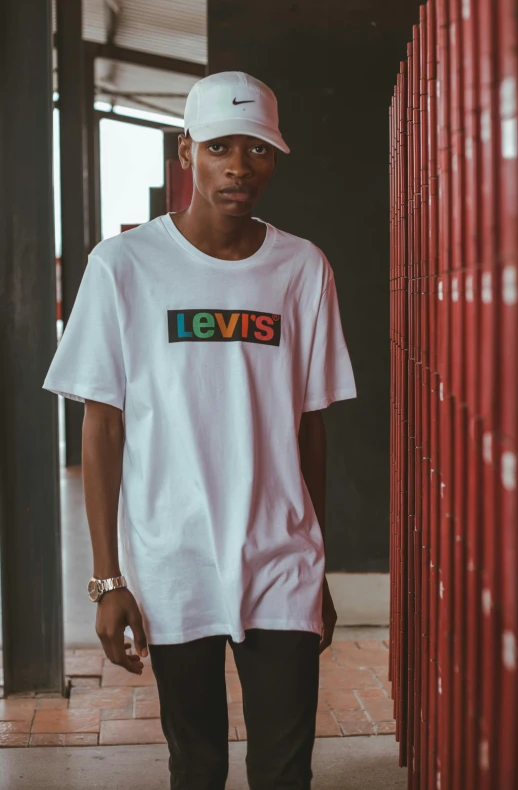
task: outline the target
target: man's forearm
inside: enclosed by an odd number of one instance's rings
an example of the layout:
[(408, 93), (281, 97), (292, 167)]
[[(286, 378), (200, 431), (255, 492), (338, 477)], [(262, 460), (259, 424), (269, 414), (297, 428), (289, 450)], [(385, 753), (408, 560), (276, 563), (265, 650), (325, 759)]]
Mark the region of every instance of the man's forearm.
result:
[(325, 425), (320, 411), (303, 413), (299, 435), (299, 444), (302, 473), (312, 501), (325, 544), (325, 529), (326, 471), (326, 440)]
[(99, 579), (120, 576), (117, 535), (117, 514), (121, 480), (124, 433), (122, 423), (102, 418), (95, 408), (87, 407), (83, 424), (82, 445), (82, 469), (85, 504), (93, 551), (93, 575)]

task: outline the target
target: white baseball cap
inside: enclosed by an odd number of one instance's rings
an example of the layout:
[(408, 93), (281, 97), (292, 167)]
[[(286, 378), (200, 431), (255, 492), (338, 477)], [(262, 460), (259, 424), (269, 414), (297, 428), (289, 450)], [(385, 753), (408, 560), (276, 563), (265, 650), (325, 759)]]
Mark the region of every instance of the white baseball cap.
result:
[(243, 72), (237, 71), (224, 71), (207, 76), (194, 84), (187, 97), (184, 115), (184, 128), (196, 142), (202, 142), (219, 137), (234, 134), (245, 134), (267, 141), (285, 153), (291, 153), (278, 128), (278, 106), (276, 96), (266, 84)]

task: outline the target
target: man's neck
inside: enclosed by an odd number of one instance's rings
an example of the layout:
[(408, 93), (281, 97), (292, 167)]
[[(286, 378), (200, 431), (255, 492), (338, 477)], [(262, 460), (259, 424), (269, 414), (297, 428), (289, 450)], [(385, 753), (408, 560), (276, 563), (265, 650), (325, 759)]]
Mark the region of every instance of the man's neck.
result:
[(196, 199), (196, 191), (193, 196), (193, 200), (189, 208), (171, 215), (172, 220), (184, 237), (194, 246), (204, 253), (212, 257), (228, 260), (240, 260), (251, 256), (261, 247), (265, 237), (266, 226), (252, 219), (251, 215), (233, 217), (217, 212), (202, 199)]

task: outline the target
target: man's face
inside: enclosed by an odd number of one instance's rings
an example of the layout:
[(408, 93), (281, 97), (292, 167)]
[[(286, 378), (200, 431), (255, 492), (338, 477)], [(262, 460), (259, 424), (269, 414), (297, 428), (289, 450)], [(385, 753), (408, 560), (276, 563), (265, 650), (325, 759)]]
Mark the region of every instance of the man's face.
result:
[(249, 214), (253, 205), (263, 193), (275, 169), (278, 150), (272, 145), (258, 138), (240, 134), (235, 134), (197, 143), (183, 135), (179, 135), (179, 153), (183, 168), (192, 167), (195, 188), (207, 202), (223, 214), (237, 216)]

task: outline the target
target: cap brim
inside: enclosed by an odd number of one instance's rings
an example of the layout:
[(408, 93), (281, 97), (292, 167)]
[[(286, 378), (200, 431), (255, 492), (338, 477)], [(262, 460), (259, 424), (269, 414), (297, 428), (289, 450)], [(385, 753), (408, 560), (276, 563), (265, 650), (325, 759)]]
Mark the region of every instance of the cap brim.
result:
[(195, 142), (203, 142), (220, 137), (235, 134), (241, 134), (253, 136), (268, 142), (282, 151), (287, 154), (291, 152), (288, 146), (287, 146), (279, 132), (264, 125), (257, 121), (246, 119), (228, 119), (205, 124), (201, 124), (190, 127), (188, 131), (190, 135)]

